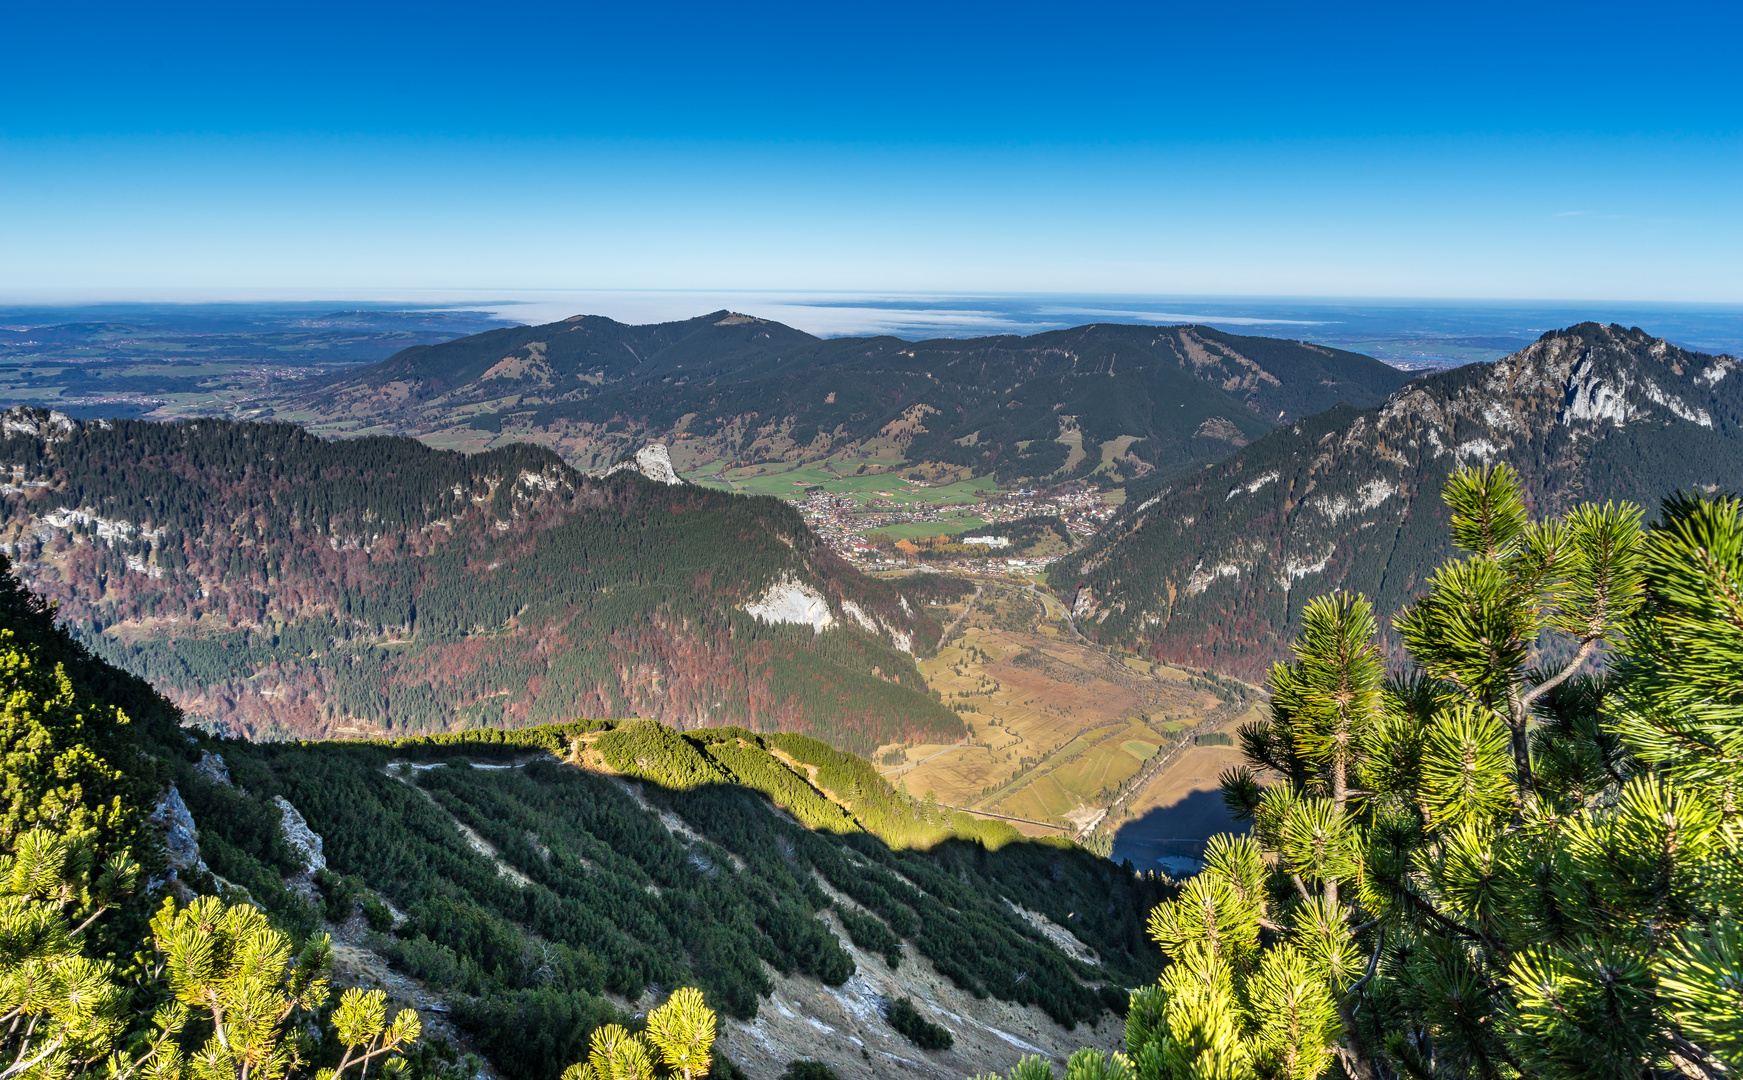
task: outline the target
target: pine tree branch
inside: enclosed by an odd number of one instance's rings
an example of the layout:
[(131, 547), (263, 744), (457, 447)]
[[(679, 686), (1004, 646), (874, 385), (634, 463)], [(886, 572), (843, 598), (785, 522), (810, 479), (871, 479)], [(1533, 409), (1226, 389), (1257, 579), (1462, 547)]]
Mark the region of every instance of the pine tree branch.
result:
[(7, 1080), (11, 1077), (16, 1076), (28, 1071), (50, 1055), (61, 1046), (64, 1041), (64, 1036), (58, 1036), (54, 1039), (49, 1041), (37, 1055), (27, 1061), (21, 1059), (28, 1049), (21, 1048), (19, 1058), (13, 1064), (0, 1074), (0, 1080)]
[(111, 909), (107, 906), (101, 906), (76, 928), (69, 932), (69, 937), (75, 937), (80, 934), (105, 913)]
[(1442, 914), (1430, 903), (1407, 888), (1400, 888), (1397, 894), (1405, 899), (1421, 914), (1425, 915), (1444, 929), (1464, 939), (1481, 943), (1498, 955), (1505, 955), (1505, 951), (1500, 944), (1481, 931), (1463, 926)]
[(1600, 633), (1583, 637), (1582, 642), (1573, 659), (1555, 675), (1533, 687), (1517, 697), (1517, 707), (1522, 717), (1527, 714), (1531, 706), (1540, 698), (1573, 676), (1581, 668), (1594, 652), (1601, 637)]
[(1358, 1027), (1355, 1015), (1346, 998), (1337, 1002), (1336, 1009), (1344, 1030), (1344, 1043), (1334, 1048), (1344, 1070), (1352, 1080), (1379, 1080), (1378, 1073), (1369, 1055)]
[(138, 1058), (128, 1062), (127, 1066), (113, 1076), (110, 1080), (127, 1080), (147, 1062), (157, 1055), (166, 1041), (172, 1036), (168, 1030), (163, 1030), (157, 1040), (153, 1042), (148, 1050)]
[(1709, 1080), (1721, 1080), (1734, 1074), (1725, 1064), (1708, 1052), (1688, 1040), (1680, 1034), (1671, 1033), (1670, 1040), (1676, 1049), (1675, 1057), (1699, 1070), (1699, 1074)]
[[(1385, 936), (1383, 927), (1377, 936), (1377, 941), (1366, 968), (1365, 974), (1354, 983), (1345, 993), (1345, 998), (1358, 995), (1361, 991), (1373, 978), (1377, 969), (1377, 965), (1383, 949)], [(1352, 1016), (1359, 1012), (1361, 1001), (1359, 998), (1351, 1011)]]

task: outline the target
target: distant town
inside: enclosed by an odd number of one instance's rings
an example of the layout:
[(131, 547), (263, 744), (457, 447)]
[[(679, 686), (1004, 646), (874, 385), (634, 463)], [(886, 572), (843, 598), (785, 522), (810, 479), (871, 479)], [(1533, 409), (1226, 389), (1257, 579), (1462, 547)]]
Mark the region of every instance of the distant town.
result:
[[(1048, 494), (1032, 490), (982, 493), (972, 506), (926, 504), (897, 499), (895, 490), (869, 498), (817, 489), (794, 503), (810, 526), (833, 550), (855, 564), (866, 568), (924, 564), (932, 567), (977, 571), (1028, 571), (1044, 569), (1064, 551), (1044, 555), (1022, 554), (998, 533), (998, 525), (1034, 517), (1057, 516), (1080, 541), (1092, 535), (1116, 511), (1101, 490)], [(915, 525), (938, 525), (937, 535), (952, 535), (952, 550), (948, 556), (922, 559), (896, 545), (876, 542), (884, 530), (898, 530), (907, 537), (916, 534)], [(893, 487), (918, 486), (917, 482), (891, 477)], [(967, 520), (976, 523), (965, 530)]]

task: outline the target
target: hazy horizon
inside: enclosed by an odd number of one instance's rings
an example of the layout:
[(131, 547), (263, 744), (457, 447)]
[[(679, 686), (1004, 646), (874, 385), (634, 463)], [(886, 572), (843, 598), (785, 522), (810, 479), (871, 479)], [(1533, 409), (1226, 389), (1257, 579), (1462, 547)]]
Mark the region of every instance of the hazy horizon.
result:
[(1091, 294), (973, 294), (766, 290), (405, 290), (167, 290), (0, 293), (0, 325), (29, 326), (89, 318), (112, 321), (161, 316), (216, 319), (255, 310), (306, 319), (343, 309), (469, 312), (510, 323), (544, 324), (587, 313), (632, 323), (677, 321), (724, 309), (774, 320), (822, 337), (890, 335), (908, 339), (1030, 334), (1094, 322), (1199, 323), (1237, 333), (1299, 339), (1370, 354), (1404, 366), (1442, 366), (1496, 358), (1521, 347), (1543, 332), (1589, 321), (1637, 326), (1682, 346), (1704, 351), (1743, 354), (1743, 305), (1609, 301), (1190, 296)]

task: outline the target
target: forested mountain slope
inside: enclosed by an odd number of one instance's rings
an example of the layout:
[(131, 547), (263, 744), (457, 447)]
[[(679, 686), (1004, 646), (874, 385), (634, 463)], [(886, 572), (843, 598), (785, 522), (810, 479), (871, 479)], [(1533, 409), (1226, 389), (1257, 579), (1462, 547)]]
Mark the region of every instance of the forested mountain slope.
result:
[(1305, 602), (1337, 587), (1359, 590), (1374, 598), (1382, 615), (1396, 611), (1449, 552), (1441, 486), (1452, 470), (1463, 465), (1506, 462), (1520, 471), (1534, 515), (1561, 514), (1579, 500), (1628, 499), (1647, 506), (1676, 488), (1734, 489), (1743, 475), (1743, 382), (1736, 359), (1687, 352), (1637, 329), (1585, 324), (1549, 334), (1512, 357), (1423, 378), (1371, 409), (1339, 408), (1290, 424), (1218, 464), (1128, 503), (1092, 543), (1054, 566), (1051, 583), (1072, 598), (1084, 632), (1185, 663), (1254, 676), (1280, 654)]
[(60, 605), (60, 616), (96, 653), (148, 679), (193, 714), (249, 737), (420, 732), (481, 725), (517, 726), (574, 717), (638, 714), (681, 724), (736, 722), (764, 730), (799, 730), (860, 750), (908, 737), (954, 740), (962, 724), (927, 691), (910, 654), (938, 636), (920, 593), (869, 581), (831, 554), (784, 503), (654, 482), (630, 470), (602, 479), (581, 476), (544, 449), (516, 445), (469, 457), (393, 436), (329, 443), (287, 424), (74, 422), (41, 411), (13, 410), (0, 421), (0, 460), (12, 474), (0, 494), (0, 535), (26, 581)]
[(912, 342), (890, 337), (819, 340), (783, 325), (722, 311), (684, 322), (634, 327), (587, 315), (545, 326), (494, 331), (435, 346), (420, 347), (274, 402), (278, 415), (340, 430), (385, 429), (470, 447), (505, 436), (548, 444), (581, 468), (597, 468), (644, 439), (668, 439), (685, 467), (711, 462), (882, 456), (959, 465), (1014, 481), (1103, 473), (1115, 479), (1174, 472), (1220, 458), (1277, 425), (1343, 403), (1374, 405), (1409, 376), (1369, 357), (1294, 341), (1231, 335), (1205, 327), (1099, 324), (1034, 335)]
[[(1160, 960), (1143, 933), (1147, 909), (1176, 890), (1166, 880), (1137, 876), (1062, 840), (1028, 842), (1004, 824), (945, 814), (890, 787), (866, 761), (804, 736), (712, 727), (683, 734), (649, 721), (597, 721), (372, 742), (246, 744), (180, 728), (178, 710), (139, 680), (88, 654), (0, 562), (0, 686), (9, 707), (0, 791), (0, 849), (12, 864), (21, 829), (47, 823), (107, 851), (129, 851), (144, 867), (78, 948), (129, 964), (166, 897), (214, 896), (259, 907), (295, 948), (330, 933), (338, 982), (385, 987), (390, 1012), (409, 1005), (424, 1015), (427, 1048), (407, 1056), (406, 1080), (485, 1076), (553, 1080), (586, 1055), (591, 1032), (609, 1022), (630, 1025), (679, 985), (699, 987), (722, 1020), (711, 1077), (775, 1077), (832, 1004), (845, 1001), (851, 1025), (802, 1056), (828, 1059), (847, 1080), (871, 1074), (869, 1052), (906, 1061), (902, 1074), (950, 1078), (1014, 1063), (1025, 1046), (1056, 1054), (1086, 1038), (1110, 1043), (1129, 987), (1153, 977)], [(924, 1014), (954, 1033), (954, 1050), (925, 1052), (911, 1044), (880, 1014), (880, 996), (922, 996)], [(167, 979), (130, 979), (126, 1023), (136, 1028), (167, 993)], [(463, 1068), (443, 1036), (464, 1037), (497, 1071)], [(310, 1028), (304, 1076), (336, 1058)], [(197, 1046), (210, 1030), (193, 1024), (186, 1040)], [(62, 904), (92, 906), (76, 890)]]

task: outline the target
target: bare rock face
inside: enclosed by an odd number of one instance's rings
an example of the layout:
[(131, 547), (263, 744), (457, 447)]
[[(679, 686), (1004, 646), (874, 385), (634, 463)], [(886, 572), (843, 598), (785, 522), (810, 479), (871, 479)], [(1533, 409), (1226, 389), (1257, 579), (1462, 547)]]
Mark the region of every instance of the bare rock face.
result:
[(673, 486), (685, 483), (678, 475), (672, 463), (666, 445), (662, 443), (652, 443), (639, 449), (632, 460), (620, 461), (605, 472), (607, 476), (624, 471), (634, 471), (653, 481)]
[(309, 827), (306, 821), (294, 805), (282, 796), (274, 796), (273, 801), (281, 813), (281, 828), (288, 844), (302, 862), (304, 871), (311, 874), (328, 868), (323, 854), (324, 840)]
[(208, 750), (202, 752), (201, 760), (195, 767), (195, 771), (214, 783), (229, 787), (235, 786), (229, 777), (227, 765), (221, 755)]
[(167, 865), (165, 872), (147, 883), (148, 890), (163, 887), (185, 903), (196, 895), (181, 879), (181, 875), (190, 871), (206, 874), (211, 873), (201, 855), (196, 824), (176, 786), (171, 784), (147, 819), (164, 830), (164, 845)]
[(59, 441), (77, 428), (77, 422), (64, 413), (31, 407), (16, 407), (0, 413), (0, 433), (7, 436), (18, 435), (34, 436), (49, 442)]
[[(750, 1076), (774, 1078), (794, 1059), (822, 1060), (843, 1080), (958, 1080), (962, 1077), (1010, 1071), (1024, 1056), (1037, 1055), (1050, 1061), (1059, 1076), (1072, 1052), (1084, 1045), (1109, 1052), (1122, 1047), (1123, 1024), (1110, 1014), (1069, 1031), (1048, 1018), (1039, 1007), (974, 996), (940, 974), (926, 957), (911, 954), (893, 971), (882, 956), (858, 948), (831, 915), (824, 917), (856, 964), (856, 972), (840, 987), (826, 986), (809, 976), (770, 973), (773, 989), (752, 1022), (723, 1018), (721, 1051)], [(886, 1019), (889, 1001), (906, 996), (928, 1020), (948, 1029), (955, 1043), (949, 1050), (923, 1051), (892, 1028)], [(841, 905), (859, 910), (854, 902), (820, 883)]]
[(197, 827), (176, 786), (171, 784), (148, 818), (165, 829), (165, 850), (172, 870), (192, 867), (203, 871), (207, 870), (199, 849)]
[(743, 608), (747, 613), (766, 623), (786, 622), (810, 625), (817, 634), (834, 625), (836, 621), (824, 596), (813, 587), (803, 582), (786, 578), (773, 584), (758, 598)]
[(295, 806), (282, 796), (275, 796), (272, 801), (279, 809), (281, 816), (281, 830), (288, 845), (301, 863), (300, 871), (286, 880), (286, 886), (314, 903), (319, 903), (320, 895), (314, 881), (314, 874), (327, 869), (323, 839), (308, 826), (307, 822)]
[(1084, 586), (1076, 590), (1071, 603), (1071, 611), (1073, 619), (1084, 619), (1094, 614), (1096, 610), (1096, 604), (1094, 594), (1090, 587)]

